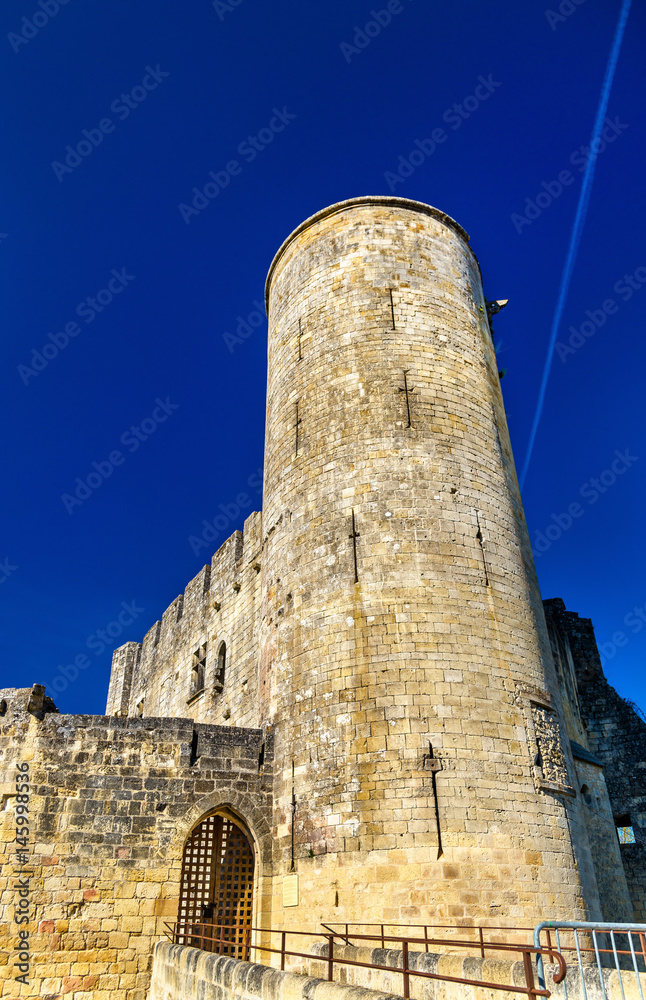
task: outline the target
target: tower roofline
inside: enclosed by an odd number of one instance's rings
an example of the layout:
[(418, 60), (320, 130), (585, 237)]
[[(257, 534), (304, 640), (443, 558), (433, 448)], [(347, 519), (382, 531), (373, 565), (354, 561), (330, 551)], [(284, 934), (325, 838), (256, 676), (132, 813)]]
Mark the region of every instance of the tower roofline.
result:
[(302, 222), (284, 241), (279, 248), (273, 259), (268, 272), (265, 287), (265, 304), (267, 312), (269, 308), (269, 294), (271, 282), (276, 266), (292, 241), (309, 227), (330, 216), (362, 205), (382, 205), (392, 207), (400, 207), (432, 216), (454, 230), (464, 241), (468, 246), (470, 238), (467, 232), (452, 218), (440, 210), (423, 202), (394, 196), (376, 195), (351, 198), (331, 205), (319, 211)]

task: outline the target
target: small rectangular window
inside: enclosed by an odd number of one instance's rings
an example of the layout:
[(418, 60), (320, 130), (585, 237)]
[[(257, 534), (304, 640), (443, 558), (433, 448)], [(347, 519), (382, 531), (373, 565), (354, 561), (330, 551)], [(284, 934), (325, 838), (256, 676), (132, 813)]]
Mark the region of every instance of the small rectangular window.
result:
[(204, 689), (204, 683), (206, 666), (207, 644), (203, 643), (193, 654), (192, 658), (190, 684), (189, 699), (193, 697)]
[(620, 816), (615, 817), (615, 823), (617, 830), (619, 842), (621, 844), (629, 844), (636, 843), (636, 840), (633, 827), (631, 824), (631, 818), (629, 814), (625, 814)]

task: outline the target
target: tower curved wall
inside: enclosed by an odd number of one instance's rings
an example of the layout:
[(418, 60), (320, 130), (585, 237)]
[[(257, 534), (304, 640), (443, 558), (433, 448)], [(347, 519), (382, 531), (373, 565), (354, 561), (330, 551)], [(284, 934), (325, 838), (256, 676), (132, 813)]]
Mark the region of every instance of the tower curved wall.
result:
[[(278, 251), (267, 281), (269, 330), (259, 677), (260, 714), (276, 731), (275, 856), (278, 872), (297, 871), (309, 918), (407, 921), (468, 916), (533, 920), (548, 914), (595, 918), (600, 908), (561, 713), (539, 592), (513, 463), (478, 263), (457, 223), (432, 207), (398, 198), (374, 197), (341, 202), (304, 222)], [(294, 918), (282, 905), (278, 878), (274, 914)], [(429, 744), (438, 767), (434, 794)]]

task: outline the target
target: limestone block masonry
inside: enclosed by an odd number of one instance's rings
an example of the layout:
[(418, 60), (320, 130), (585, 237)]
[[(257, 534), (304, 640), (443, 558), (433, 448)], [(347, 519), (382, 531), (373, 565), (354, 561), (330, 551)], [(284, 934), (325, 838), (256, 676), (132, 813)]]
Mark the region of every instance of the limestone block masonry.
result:
[[(261, 514), (253, 513), (245, 521), (244, 532), (237, 531), (222, 544), (211, 560), (186, 587), (148, 632), (141, 643), (127, 643), (115, 652), (106, 709), (108, 715), (190, 717), (200, 722), (255, 727), (259, 725), (257, 678), (257, 660), (260, 596)], [(203, 665), (199, 683), (193, 684), (193, 665), (202, 658)]]
[(399, 993), (386, 993), (354, 986), (346, 986), (305, 975), (300, 975), (208, 953), (192, 948), (161, 942), (155, 948), (153, 970), (149, 1000), (202, 1000), (206, 997), (217, 997), (221, 1000), (292, 1000), (401, 1000)]
[[(584, 731), (586, 745), (596, 759), (597, 767), (577, 761), (585, 813), (605, 918), (616, 920), (621, 913), (627, 921), (646, 922), (646, 720), (635, 705), (622, 698), (608, 682), (604, 675), (591, 621), (565, 609), (563, 600), (556, 598), (544, 602), (553, 651), (553, 656), (572, 719), (578, 719), (579, 727), (570, 732), (575, 741), (582, 738), (577, 734)], [(630, 901), (628, 907), (617, 899), (617, 886), (626, 880)], [(615, 827), (630, 828), (633, 837), (619, 845)], [(619, 876), (614, 858), (619, 849), (622, 864)], [(612, 844), (603, 832), (604, 826), (612, 829)], [(562, 679), (569, 676), (575, 682), (564, 685)]]
[[(271, 742), (259, 731), (200, 725), (186, 719), (138, 719), (59, 715), (52, 704), (34, 713), (32, 691), (22, 689), (0, 691), (5, 708), (0, 727), (0, 772), (3, 784), (3, 809), (0, 813), (0, 996), (55, 998), (64, 996), (102, 1000), (143, 1000), (147, 996), (154, 944), (177, 917), (182, 853), (187, 835), (204, 814), (219, 807), (247, 816), (256, 857), (259, 899), (271, 866)], [(29, 938), (31, 958), (28, 987), (15, 982), (17, 867), (14, 842), (17, 765), (28, 764), (31, 790), (29, 809)], [(256, 920), (264, 918), (259, 906)]]
[[(286, 240), (273, 261), (267, 283), (269, 327), (260, 644), (260, 717), (276, 727), (274, 814), (277, 873), (296, 868), (309, 914), (319, 919), (415, 921), (492, 915), (525, 925), (550, 912), (586, 919), (601, 916), (581, 807), (572, 787), (573, 768), (511, 451), (479, 266), (461, 226), (431, 206), (396, 198), (368, 197), (337, 204), (306, 221)], [(436, 779), (442, 852), (439, 858), (431, 773), (426, 768), (430, 742), (441, 766)], [(549, 748), (535, 731), (531, 705), (538, 706)], [(293, 919), (281, 906), (279, 878), (272, 912)]]

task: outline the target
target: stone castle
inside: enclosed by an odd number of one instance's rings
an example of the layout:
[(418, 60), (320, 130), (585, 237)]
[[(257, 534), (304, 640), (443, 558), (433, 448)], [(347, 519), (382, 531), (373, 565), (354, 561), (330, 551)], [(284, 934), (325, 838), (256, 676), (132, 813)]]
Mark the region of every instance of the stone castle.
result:
[[(2, 995), (145, 998), (153, 945), (174, 921), (232, 927), (315, 927), (322, 921), (533, 925), (544, 918), (646, 920), (646, 723), (605, 681), (590, 621), (566, 610), (562, 600), (541, 600), (513, 461), (492, 338), (491, 317), (501, 305), (484, 299), (480, 269), (463, 228), (429, 205), (394, 197), (362, 197), (333, 205), (302, 223), (279, 248), (265, 286), (269, 331), (263, 510), (249, 516), (143, 638), (115, 651), (105, 716), (61, 716), (41, 686), (0, 691), (0, 745), (4, 767), (0, 961), (7, 971)], [(16, 768), (26, 762), (31, 783), (29, 859), (31, 986), (15, 992), (12, 951), (15, 937)]]

